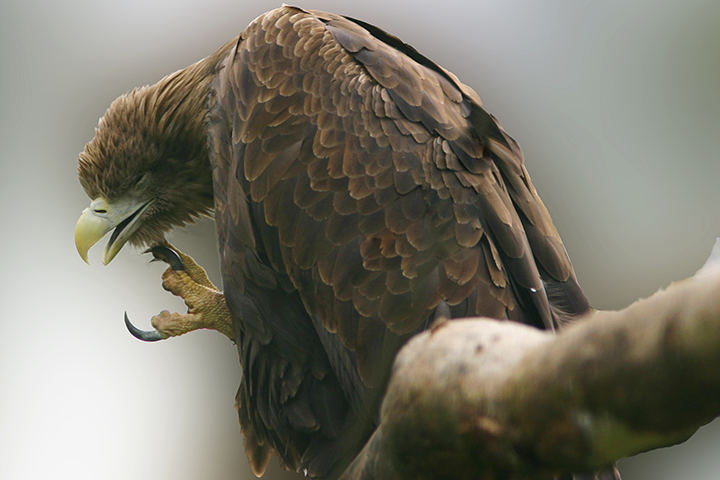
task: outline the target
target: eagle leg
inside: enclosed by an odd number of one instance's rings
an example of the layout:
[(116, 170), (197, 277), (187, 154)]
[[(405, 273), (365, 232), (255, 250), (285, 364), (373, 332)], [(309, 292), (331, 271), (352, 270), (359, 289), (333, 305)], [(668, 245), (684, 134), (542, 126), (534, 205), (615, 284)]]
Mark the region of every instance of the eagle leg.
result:
[(166, 244), (153, 247), (148, 250), (156, 260), (164, 261), (170, 265), (162, 275), (164, 289), (183, 299), (188, 308), (188, 313), (182, 314), (165, 310), (151, 318), (154, 331), (145, 331), (138, 329), (125, 317), (126, 326), (132, 335), (144, 341), (155, 341), (179, 335), (202, 328), (217, 330), (234, 341), (234, 334), (231, 317), (226, 305), (224, 295), (210, 281), (204, 269), (190, 257), (170, 245)]

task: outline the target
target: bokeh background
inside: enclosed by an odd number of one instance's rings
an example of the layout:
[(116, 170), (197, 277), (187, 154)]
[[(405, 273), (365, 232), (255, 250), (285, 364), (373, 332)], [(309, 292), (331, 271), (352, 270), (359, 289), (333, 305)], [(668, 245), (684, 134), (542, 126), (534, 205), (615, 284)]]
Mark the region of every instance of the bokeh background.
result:
[[(75, 178), (76, 158), (108, 104), (125, 90), (154, 81), (211, 53), (261, 13), (279, 5), (279, 1), (171, 1), (125, 0), (121, 2), (4, 0), (0, 5), (0, 308), (0, 479), (251, 479), (241, 447), (241, 436), (232, 405), (240, 373), (233, 345), (216, 333), (201, 332), (157, 344), (144, 344), (131, 338), (121, 322), (124, 309), (140, 325), (149, 326), (149, 317), (163, 308), (182, 309), (181, 303), (160, 288), (161, 266), (127, 247), (109, 267), (100, 266), (100, 246), (91, 252), (91, 267), (80, 261), (73, 244), (73, 225), (88, 201)], [(467, 2), (411, 0), (314, 0), (303, 6), (334, 11), (366, 20), (392, 32), (456, 74), (479, 92), (487, 107), (523, 146), (528, 168), (565, 241), (583, 287), (596, 308), (619, 308), (697, 270), (720, 232), (720, 161), (720, 2), (713, 0), (662, 1), (658, 0), (479, 0)], [(620, 461), (625, 479), (716, 479), (720, 477), (720, 425), (709, 425), (684, 444)], [(173, 235), (172, 240), (209, 268), (213, 280), (219, 281), (213, 222), (206, 221)], [(266, 478), (294, 478), (274, 466)]]

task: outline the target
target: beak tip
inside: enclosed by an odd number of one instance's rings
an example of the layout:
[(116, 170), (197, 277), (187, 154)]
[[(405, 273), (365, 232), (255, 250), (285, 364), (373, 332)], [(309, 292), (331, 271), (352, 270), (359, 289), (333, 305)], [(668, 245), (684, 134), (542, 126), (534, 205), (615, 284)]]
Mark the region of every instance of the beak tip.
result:
[(78, 254), (81, 258), (83, 262), (89, 265), (88, 256), (88, 249), (81, 248), (78, 244), (77, 239), (76, 240), (76, 247)]
[(104, 252), (102, 260), (103, 265), (107, 266), (115, 257), (119, 251), (121, 249), (117, 248), (112, 248), (113, 246), (109, 244), (108, 244)]

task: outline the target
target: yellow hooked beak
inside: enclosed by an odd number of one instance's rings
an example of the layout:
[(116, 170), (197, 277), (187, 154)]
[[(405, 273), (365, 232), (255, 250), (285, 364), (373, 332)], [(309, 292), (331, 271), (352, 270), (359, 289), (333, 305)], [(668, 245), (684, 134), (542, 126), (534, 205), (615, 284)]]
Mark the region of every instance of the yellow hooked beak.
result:
[(138, 220), (150, 205), (151, 201), (141, 202), (130, 199), (123, 199), (110, 203), (101, 196), (92, 201), (89, 207), (84, 209), (76, 224), (75, 233), (75, 242), (79, 255), (88, 264), (87, 254), (89, 249), (103, 237), (109, 230), (115, 229), (105, 249), (103, 257), (103, 264), (107, 265), (116, 255), (129, 238), (142, 223)]

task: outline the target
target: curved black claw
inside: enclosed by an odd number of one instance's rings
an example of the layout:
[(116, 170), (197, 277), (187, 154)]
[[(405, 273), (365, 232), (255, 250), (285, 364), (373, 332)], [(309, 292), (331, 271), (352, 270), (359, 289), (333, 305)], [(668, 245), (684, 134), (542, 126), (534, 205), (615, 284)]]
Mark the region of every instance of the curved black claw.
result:
[(124, 321), (127, 328), (132, 335), (136, 338), (140, 340), (148, 342), (152, 342), (161, 340), (165, 338), (161, 333), (156, 330), (149, 331), (145, 331), (137, 328), (130, 322), (126, 312), (124, 314)]
[(160, 260), (170, 265), (171, 269), (174, 271), (183, 271), (185, 268), (179, 255), (172, 249), (164, 245), (156, 245), (146, 250), (145, 253), (151, 253), (155, 260)]

